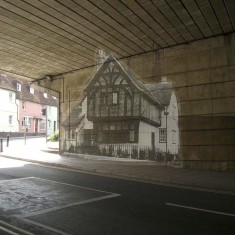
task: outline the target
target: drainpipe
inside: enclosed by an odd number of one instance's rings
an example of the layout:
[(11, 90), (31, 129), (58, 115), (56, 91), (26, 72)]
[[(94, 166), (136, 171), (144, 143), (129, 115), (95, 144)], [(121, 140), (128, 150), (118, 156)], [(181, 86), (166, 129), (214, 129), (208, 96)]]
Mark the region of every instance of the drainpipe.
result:
[(166, 153), (167, 155), (168, 149), (168, 126), (167, 125), (168, 125), (167, 121), (167, 117), (169, 114), (168, 110), (167, 112), (168, 107), (165, 107), (164, 115), (166, 116)]

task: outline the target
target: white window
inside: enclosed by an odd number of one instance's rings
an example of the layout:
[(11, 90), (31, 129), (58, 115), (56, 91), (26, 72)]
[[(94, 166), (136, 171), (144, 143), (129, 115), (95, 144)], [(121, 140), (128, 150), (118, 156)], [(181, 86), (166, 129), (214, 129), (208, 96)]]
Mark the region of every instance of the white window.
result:
[(71, 131), (67, 130), (66, 131), (67, 135), (67, 139), (69, 139), (74, 140), (76, 136), (76, 133), (74, 129), (70, 130)]
[(9, 102), (13, 102), (13, 93), (11, 92), (9, 92)]
[(75, 139), (76, 133), (75, 135), (75, 130), (73, 128), (71, 131), (71, 139)]
[(11, 115), (9, 115), (9, 125), (12, 125), (13, 116)]
[(47, 98), (47, 96), (48, 98), (47, 93), (43, 93), (44, 97)]
[(118, 102), (118, 94), (119, 93), (115, 92), (113, 94), (113, 104), (117, 104)]
[(30, 87), (30, 93), (33, 94), (34, 94), (34, 88)]
[(21, 91), (21, 84), (19, 83), (17, 83), (17, 91)]
[(166, 136), (167, 138), (166, 133), (166, 128), (160, 128), (159, 131), (159, 142), (166, 142)]
[(133, 130), (132, 129), (129, 133), (129, 138), (130, 142), (134, 142), (135, 138), (135, 131)]
[(45, 119), (41, 119), (43, 120), (40, 120), (40, 130), (45, 130), (46, 129), (45, 126)]
[(30, 128), (31, 124), (31, 118), (29, 117), (23, 117), (22, 120), (22, 128)]

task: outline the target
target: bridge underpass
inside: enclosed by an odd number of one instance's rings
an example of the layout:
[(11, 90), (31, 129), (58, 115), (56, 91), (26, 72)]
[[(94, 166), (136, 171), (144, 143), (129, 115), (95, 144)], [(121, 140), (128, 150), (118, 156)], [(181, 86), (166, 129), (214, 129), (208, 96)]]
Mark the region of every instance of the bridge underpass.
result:
[[(235, 5), (233, 0), (203, 0), (129, 1), (66, 1), (60, 0), (54, 1), (38, 0), (8, 1), (1, 1), (0, 14), (1, 27), (0, 36), (0, 72), (9, 76), (25, 78), (30, 80), (36, 85), (53, 94), (59, 92), (60, 96), (60, 131), (61, 139), (60, 148), (61, 152), (68, 151), (82, 139), (87, 147), (94, 146), (94, 142), (101, 141), (103, 145), (108, 143), (92, 130), (98, 121), (90, 120), (86, 123), (79, 106), (86, 106), (88, 90), (84, 90), (97, 73), (97, 55), (103, 50), (107, 56), (112, 55), (129, 82), (134, 82), (135, 92), (147, 95), (149, 100), (154, 100), (150, 90), (146, 91), (143, 84), (153, 87), (164, 77), (171, 83), (177, 100), (179, 139), (178, 161), (186, 167), (194, 167), (224, 170), (234, 170), (234, 142), (235, 126), (234, 122), (235, 52), (234, 27), (235, 23), (234, 13)], [(142, 117), (133, 113), (128, 115), (126, 110), (122, 115), (111, 115), (108, 107), (108, 115), (104, 114), (105, 118), (99, 113), (103, 123), (108, 122), (112, 119), (116, 119), (115, 128), (110, 123), (109, 130), (124, 136), (124, 129), (118, 133), (118, 126), (123, 117), (132, 117), (138, 127), (131, 128), (129, 123), (128, 145), (141, 145), (142, 132), (139, 126), (152, 128), (149, 132), (148, 147), (157, 148), (153, 142), (157, 142), (159, 135), (156, 128), (162, 128), (157, 124), (151, 124), (151, 118)], [(113, 102), (117, 102), (120, 111), (121, 92), (113, 90)], [(79, 129), (84, 131), (78, 139)], [(84, 141), (85, 133), (89, 140)], [(126, 71), (131, 70), (134, 77)], [(166, 136), (166, 143), (171, 144)], [(85, 129), (82, 125), (89, 126)], [(78, 130), (74, 134), (73, 129)], [(174, 130), (167, 130), (168, 133)]]

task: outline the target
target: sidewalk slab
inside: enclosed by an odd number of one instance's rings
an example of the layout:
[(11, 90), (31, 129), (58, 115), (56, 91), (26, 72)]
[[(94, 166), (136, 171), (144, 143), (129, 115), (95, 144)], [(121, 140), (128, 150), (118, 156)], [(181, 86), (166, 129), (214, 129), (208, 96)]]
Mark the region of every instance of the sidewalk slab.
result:
[[(177, 167), (169, 167), (162, 163), (138, 160), (107, 157), (87, 155), (66, 154), (66, 156), (45, 152), (40, 149), (32, 149), (29, 145), (28, 147), (24, 146), (17, 151), (13, 148), (6, 149), (0, 156), (29, 162), (42, 164), (48, 166), (56, 167), (92, 174), (97, 174), (110, 177), (115, 177), (124, 179), (164, 185), (176, 187), (193, 189), (195, 190), (210, 191), (235, 195), (235, 173), (210, 171), (194, 169), (188, 169)], [(41, 149), (45, 149), (45, 146)]]

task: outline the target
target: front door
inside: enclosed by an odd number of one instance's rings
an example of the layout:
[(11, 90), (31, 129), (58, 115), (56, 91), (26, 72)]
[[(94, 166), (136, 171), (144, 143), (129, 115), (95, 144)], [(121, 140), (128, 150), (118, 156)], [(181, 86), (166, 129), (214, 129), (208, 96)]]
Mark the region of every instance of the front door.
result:
[(55, 134), (56, 128), (56, 121), (54, 121), (54, 127), (53, 128)]
[(155, 134), (153, 131), (151, 134), (151, 144), (152, 150), (155, 150)]
[(38, 119), (35, 119), (35, 133), (39, 132), (38, 131)]

